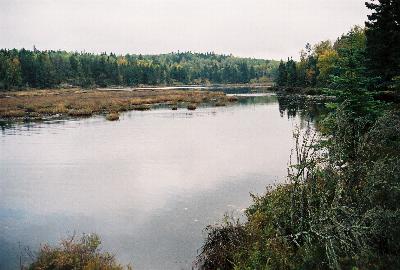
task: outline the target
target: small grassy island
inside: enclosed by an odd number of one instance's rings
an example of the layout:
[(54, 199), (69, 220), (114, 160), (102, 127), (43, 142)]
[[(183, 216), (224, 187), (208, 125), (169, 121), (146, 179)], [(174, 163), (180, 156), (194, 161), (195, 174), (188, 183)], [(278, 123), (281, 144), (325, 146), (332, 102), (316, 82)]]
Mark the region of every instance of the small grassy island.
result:
[(170, 104), (172, 109), (177, 108), (177, 103), (187, 104), (188, 109), (192, 110), (193, 104), (199, 104), (213, 102), (217, 104), (222, 103), (233, 102), (237, 99), (227, 96), (221, 92), (198, 90), (148, 89), (130, 90), (96, 90), (74, 89), (53, 89), (49, 90), (32, 90), (22, 91), (0, 92), (0, 118), (17, 120), (20, 119), (28, 119), (32, 120), (45, 118), (64, 117), (87, 117), (96, 114), (108, 114), (132, 110), (145, 111), (158, 104)]

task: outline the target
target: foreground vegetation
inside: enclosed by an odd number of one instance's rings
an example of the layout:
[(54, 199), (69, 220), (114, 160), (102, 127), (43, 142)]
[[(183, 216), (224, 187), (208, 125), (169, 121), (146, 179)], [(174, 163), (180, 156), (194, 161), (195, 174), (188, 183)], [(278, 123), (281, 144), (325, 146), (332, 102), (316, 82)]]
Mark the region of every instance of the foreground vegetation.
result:
[(27, 266), (21, 266), (21, 270), (44, 270), (65, 269), (88, 270), (129, 270), (133, 268), (129, 266), (125, 267), (115, 261), (114, 256), (107, 252), (102, 252), (100, 249), (101, 242), (99, 237), (94, 234), (89, 235), (84, 235), (80, 238), (73, 236), (67, 239), (61, 241), (60, 246), (54, 247), (47, 245), (42, 246), (34, 262)]
[(159, 104), (168, 104), (174, 107), (179, 103), (188, 104), (191, 106), (207, 102), (217, 104), (235, 101), (236, 97), (228, 97), (223, 92), (184, 90), (151, 90), (144, 89), (131, 91), (117, 90), (93, 90), (71, 89), (55, 89), (51, 90), (37, 90), (6, 92), (0, 93), (0, 119), (40, 119), (46, 117), (81, 117), (90, 116), (94, 114), (108, 114), (108, 119), (116, 121), (117, 113), (130, 110), (150, 110), (152, 105)]
[[(246, 210), (247, 222), (227, 218), (220, 224), (207, 227), (207, 237), (196, 262), (198, 267), (204, 269), (400, 269), (400, 111), (397, 104), (377, 100), (376, 91), (399, 91), (398, 80), (400, 63), (399, 50), (400, 32), (394, 10), (399, 10), (399, 1), (381, 0), (367, 4), (373, 11), (367, 26), (366, 36), (364, 29), (355, 28), (338, 40), (336, 45), (337, 51), (329, 51), (337, 58), (333, 65), (335, 72), (326, 77), (321, 73), (306, 72), (307, 76), (321, 81), (323, 77), (336, 97), (335, 102), (327, 104), (328, 114), (318, 122), (319, 134), (310, 130), (295, 133), (296, 146), (291, 159), (286, 183), (268, 188), (264, 195), (253, 197), (253, 204)], [(384, 41), (375, 37), (390, 36), (391, 43), (382, 56), (381, 48), (377, 53), (378, 57), (368, 57), (370, 48), (376, 48)], [(284, 73), (288, 63), (292, 70), (297, 71), (297, 62), (281, 63), (280, 73)], [(285, 79), (278, 84), (299, 83), (291, 77), (298, 72), (294, 72)], [(311, 56), (306, 61), (317, 60)], [(322, 58), (318, 56), (317, 64)], [(341, 47), (337, 44), (347, 44)]]

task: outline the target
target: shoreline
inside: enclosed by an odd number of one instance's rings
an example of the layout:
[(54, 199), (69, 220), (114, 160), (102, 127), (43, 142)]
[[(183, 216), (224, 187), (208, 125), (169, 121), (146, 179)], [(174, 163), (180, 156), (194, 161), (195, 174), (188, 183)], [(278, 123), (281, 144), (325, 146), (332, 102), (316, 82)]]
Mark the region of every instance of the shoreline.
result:
[(33, 88), (27, 87), (17, 88), (6, 90), (0, 90), (0, 95), (5, 93), (16, 92), (28, 91), (51, 90), (83, 90), (90, 91), (94, 90), (107, 91), (116, 91), (120, 90), (127, 91), (150, 90), (218, 90), (230, 88), (231, 89), (251, 88), (262, 89), (268, 89), (272, 90), (276, 87), (274, 83), (257, 83), (235, 84), (196, 84), (158, 85), (144, 85), (140, 84), (135, 86), (125, 86), (113, 85), (105, 87), (101, 87), (95, 86), (87, 88), (78, 86), (70, 85), (60, 85), (55, 87), (47, 88)]
[(251, 84), (214, 84), (208, 85), (204, 84), (196, 85), (141, 85), (133, 87), (116, 86), (114, 87), (99, 87), (94, 89), (99, 90), (124, 90), (128, 91), (143, 90), (216, 90), (230, 88), (236, 89), (245, 88), (264, 88), (269, 89), (274, 87), (274, 83), (263, 84), (253, 83), (255, 84), (249, 83)]

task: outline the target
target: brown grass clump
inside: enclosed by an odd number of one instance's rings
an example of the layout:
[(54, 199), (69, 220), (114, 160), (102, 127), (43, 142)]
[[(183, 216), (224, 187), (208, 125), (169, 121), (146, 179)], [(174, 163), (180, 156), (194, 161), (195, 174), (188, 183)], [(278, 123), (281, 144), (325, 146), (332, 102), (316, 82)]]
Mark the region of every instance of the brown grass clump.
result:
[(119, 120), (119, 113), (117, 112), (113, 112), (111, 113), (110, 113), (106, 115), (106, 119), (109, 121), (114, 121)]
[(188, 110), (196, 110), (197, 106), (196, 104), (189, 104), (187, 107)]

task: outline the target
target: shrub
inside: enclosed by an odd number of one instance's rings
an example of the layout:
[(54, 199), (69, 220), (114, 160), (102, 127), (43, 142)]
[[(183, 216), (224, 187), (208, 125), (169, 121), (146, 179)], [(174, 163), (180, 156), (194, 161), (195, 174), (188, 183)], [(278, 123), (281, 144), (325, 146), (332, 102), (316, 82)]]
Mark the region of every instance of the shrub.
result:
[[(35, 261), (25, 269), (34, 270), (47, 270), (64, 269), (87, 270), (122, 270), (125, 268), (116, 262), (114, 256), (106, 252), (101, 252), (100, 249), (101, 242), (99, 237), (95, 234), (89, 234), (87, 235), (83, 235), (79, 240), (74, 236), (61, 241), (60, 246), (54, 247), (47, 245), (42, 246)], [(126, 269), (132, 269), (129, 265)]]
[(243, 244), (247, 236), (245, 231), (245, 227), (241, 225), (237, 220), (225, 216), (224, 221), (220, 224), (213, 226), (207, 226), (205, 230), (207, 235), (204, 245), (200, 254), (195, 262), (196, 266), (201, 269), (232, 269), (234, 265), (233, 264), (235, 253), (237, 246)]

